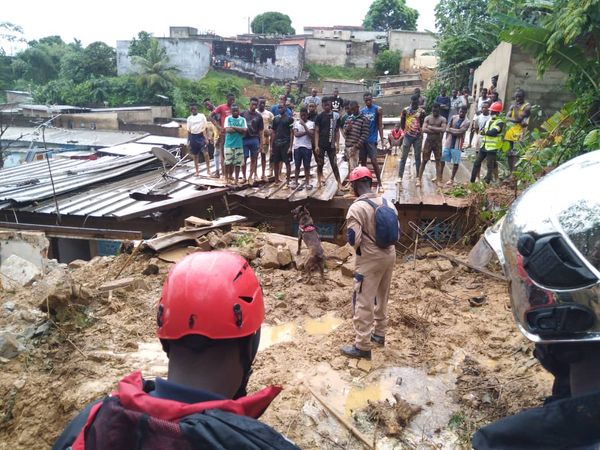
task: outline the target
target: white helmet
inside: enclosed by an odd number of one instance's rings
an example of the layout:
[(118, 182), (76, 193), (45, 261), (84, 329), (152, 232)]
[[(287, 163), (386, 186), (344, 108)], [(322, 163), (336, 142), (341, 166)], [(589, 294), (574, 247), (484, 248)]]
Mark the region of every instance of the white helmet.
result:
[(498, 256), (508, 280), (513, 313), (520, 330), (530, 340), (541, 343), (600, 341), (600, 149), (575, 158), (560, 166), (534, 184), (515, 201), (502, 222), (486, 232), (485, 239)]

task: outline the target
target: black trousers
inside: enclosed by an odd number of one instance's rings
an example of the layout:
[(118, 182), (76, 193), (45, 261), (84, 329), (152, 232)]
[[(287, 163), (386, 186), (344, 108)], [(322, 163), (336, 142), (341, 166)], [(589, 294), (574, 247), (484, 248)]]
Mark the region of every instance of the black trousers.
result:
[(484, 180), (486, 183), (490, 183), (492, 179), (494, 169), (497, 159), (497, 151), (487, 151), (482, 148), (479, 153), (474, 163), (473, 167), (470, 181), (475, 183), (478, 174), (481, 168), (483, 160), (487, 159), (487, 172)]

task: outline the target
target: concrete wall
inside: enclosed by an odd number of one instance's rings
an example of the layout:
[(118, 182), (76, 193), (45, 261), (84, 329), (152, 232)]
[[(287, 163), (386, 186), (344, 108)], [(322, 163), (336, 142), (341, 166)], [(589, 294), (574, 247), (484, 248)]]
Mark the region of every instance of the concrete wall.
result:
[(491, 84), (491, 77), (498, 76), (497, 90), (500, 98), (506, 103), (506, 97), (508, 82), (508, 72), (510, 64), (512, 49), (512, 45), (503, 41), (495, 49), (474, 72), (473, 91), (474, 97), (478, 97), (482, 87), (490, 88)]
[(526, 100), (532, 104), (541, 106), (546, 118), (561, 108), (568, 101), (572, 100), (572, 96), (565, 87), (566, 75), (562, 72), (550, 66), (542, 78), (538, 79), (536, 66), (531, 57), (518, 48), (506, 42), (502, 42), (475, 71), (474, 75), (473, 94), (478, 97), (482, 87), (490, 88), (492, 76), (498, 75), (497, 90), (507, 112), (516, 88), (523, 88), (526, 93)]
[(70, 114), (62, 114), (53, 121), (53, 125), (60, 128), (73, 129), (94, 129), (115, 130), (119, 129), (118, 113), (114, 112), (109, 112), (105, 113), (92, 113)]
[(372, 42), (345, 41), (328, 39), (306, 38), (305, 55), (306, 62), (327, 65), (353, 67), (373, 67), (376, 59), (376, 44)]
[[(210, 44), (194, 39), (157, 38), (160, 44), (165, 48), (171, 64), (179, 69), (179, 76), (192, 80), (198, 80), (205, 76), (210, 67), (211, 57), (211, 48)], [(117, 71), (118, 75), (124, 75), (134, 73), (135, 69), (128, 55), (130, 41), (117, 41), (116, 49), (117, 55)]]
[(20, 103), (29, 103), (33, 101), (32, 94), (27, 92), (24, 92), (7, 90), (5, 92), (7, 104)]
[(519, 88), (523, 89), (526, 93), (526, 100), (533, 105), (539, 105), (543, 112), (543, 117), (548, 117), (562, 108), (564, 104), (573, 100), (573, 95), (566, 88), (567, 75), (555, 68), (550, 67), (545, 72), (543, 78), (539, 79), (537, 75), (537, 71), (535, 63), (530, 56), (517, 47), (513, 46), (506, 95), (505, 105), (509, 105), (515, 90)]
[(436, 37), (426, 32), (409, 31), (391, 30), (388, 35), (389, 49), (395, 51), (399, 51), (403, 58), (415, 57), (415, 50), (434, 49), (436, 41)]
[(384, 117), (395, 117), (400, 116), (400, 114), (405, 107), (409, 106), (412, 93), (408, 94), (389, 95), (380, 97), (376, 97), (373, 99), (373, 103), (378, 105), (383, 109)]
[(249, 62), (235, 57), (228, 56), (219, 58), (227, 60), (229, 64), (225, 69), (239, 72), (244, 74), (272, 80), (284, 81), (291, 80), (297, 80), (301, 75), (304, 63), (303, 47), (295, 45), (279, 45), (275, 46), (275, 61), (273, 62), (270, 58), (264, 63)]
[(367, 89), (366, 84), (355, 81), (347, 80), (323, 80), (323, 93), (324, 95), (333, 93), (334, 88), (338, 87), (341, 98), (346, 98), (340, 92), (360, 92), (364, 93)]
[(49, 242), (44, 233), (39, 232), (21, 231), (2, 230), (0, 233), (0, 265), (9, 257), (14, 254), (34, 264), (42, 270), (44, 262), (48, 255)]

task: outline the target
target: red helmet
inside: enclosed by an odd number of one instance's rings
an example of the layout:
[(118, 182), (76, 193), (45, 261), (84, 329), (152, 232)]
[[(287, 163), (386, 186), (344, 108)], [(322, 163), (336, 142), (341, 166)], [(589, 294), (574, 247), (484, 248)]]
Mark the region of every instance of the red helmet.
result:
[(176, 340), (188, 335), (199, 335), (212, 339), (230, 339), (250, 336), (259, 330), (264, 318), (264, 309), (263, 296), (259, 282), (248, 262), (237, 254), (221, 251), (213, 252), (196, 252), (186, 257), (172, 268), (164, 283), (157, 314), (158, 336), (161, 340)]
[(363, 166), (358, 166), (360, 167), (357, 167), (352, 171), (348, 177), (348, 180), (351, 182), (362, 179), (363, 178), (369, 178), (371, 181), (373, 178), (371, 172), (368, 168)]
[(503, 108), (502, 103), (497, 101), (493, 103), (492, 103), (490, 107), (490, 111), (493, 112), (499, 113), (502, 112)]

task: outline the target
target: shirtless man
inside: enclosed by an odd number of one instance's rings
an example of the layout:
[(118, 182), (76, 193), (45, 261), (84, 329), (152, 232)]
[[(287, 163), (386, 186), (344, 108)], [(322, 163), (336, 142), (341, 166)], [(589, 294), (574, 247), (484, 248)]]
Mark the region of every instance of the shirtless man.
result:
[(422, 156), (422, 160), (416, 184), (417, 187), (421, 185), (422, 177), (427, 163), (430, 159), (432, 152), (434, 156), (436, 167), (436, 176), (435, 180), (438, 184), (442, 182), (442, 175), (440, 166), (440, 162), (442, 149), (442, 138), (447, 126), (446, 118), (440, 114), (440, 104), (434, 103), (432, 106), (432, 113), (424, 119), (423, 132), (427, 134)]

